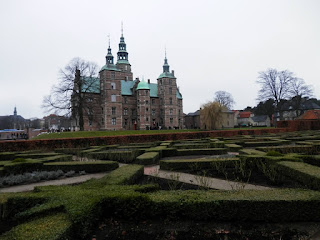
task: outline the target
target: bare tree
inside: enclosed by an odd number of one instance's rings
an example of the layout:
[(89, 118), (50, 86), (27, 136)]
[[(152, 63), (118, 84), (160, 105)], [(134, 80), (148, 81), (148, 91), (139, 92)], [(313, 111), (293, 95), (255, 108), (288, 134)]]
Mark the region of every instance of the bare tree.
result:
[(295, 78), (291, 83), (290, 93), (292, 97), (291, 101), (296, 112), (296, 116), (298, 116), (300, 115), (299, 110), (301, 104), (303, 100), (303, 98), (308, 98), (312, 96), (313, 94), (312, 86), (306, 85), (304, 80), (300, 78)]
[(231, 94), (225, 91), (218, 91), (216, 92), (215, 93), (215, 97), (214, 101), (218, 102), (221, 106), (225, 106), (226, 108), (231, 109), (233, 107), (234, 103), (235, 103), (233, 98)]
[(290, 91), (292, 86), (292, 82), (293, 82), (295, 78), (293, 75), (293, 73), (287, 70), (281, 71), (274, 69), (268, 69), (268, 70), (260, 72), (257, 81), (261, 85), (261, 89), (259, 91), (258, 100), (263, 102), (269, 99), (273, 99), (275, 103), (275, 108), (276, 112), (280, 112), (282, 99), (283, 100), (287, 99), (291, 96)]
[(227, 108), (218, 102), (209, 102), (201, 106), (200, 115), (202, 128), (207, 129), (218, 129), (221, 124), (223, 119), (222, 112)]
[(70, 115), (72, 112), (72, 117), (76, 119), (79, 125), (80, 131), (84, 129), (84, 111), (90, 111), (90, 106), (87, 105), (92, 101), (88, 101), (88, 97), (90, 96), (92, 92), (97, 92), (99, 88), (99, 82), (97, 82), (98, 67), (95, 63), (83, 60), (79, 58), (73, 58), (64, 68), (59, 70), (59, 83), (53, 86), (51, 90), (51, 94), (44, 97), (42, 107), (46, 109), (48, 113), (49, 112), (53, 112), (56, 114), (62, 113), (65, 115)]

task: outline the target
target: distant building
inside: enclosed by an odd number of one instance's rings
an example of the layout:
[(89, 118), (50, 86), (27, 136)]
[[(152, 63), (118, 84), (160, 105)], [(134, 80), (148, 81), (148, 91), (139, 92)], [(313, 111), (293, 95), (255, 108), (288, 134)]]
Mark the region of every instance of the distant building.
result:
[(17, 114), (17, 109), (15, 106), (14, 110), (13, 115), (4, 116), (0, 116), (0, 129), (25, 129), (27, 125), (26, 120), (21, 116)]
[[(128, 59), (128, 53), (126, 49), (126, 44), (122, 33), (120, 40), (117, 56), (117, 62), (115, 65), (109, 42), (108, 51), (106, 57), (106, 63), (101, 69), (99, 73), (99, 78), (94, 79), (96, 83), (87, 100), (90, 103), (88, 108), (84, 112), (84, 130), (123, 130), (146, 129), (166, 129), (183, 128), (183, 99), (178, 87), (174, 71), (170, 71), (168, 61), (166, 55), (164, 60), (163, 71), (159, 76), (156, 83), (151, 83), (150, 80), (145, 81), (138, 78), (134, 79), (131, 70), (131, 66)], [(79, 116), (73, 106), (73, 115), (72, 130), (79, 130)]]
[(309, 120), (320, 120), (320, 110), (307, 110), (306, 112), (301, 115), (298, 119)]
[(59, 116), (54, 114), (50, 114), (49, 116), (44, 117), (44, 124), (46, 129), (53, 131), (69, 130), (71, 127), (71, 122), (70, 118), (63, 116)]

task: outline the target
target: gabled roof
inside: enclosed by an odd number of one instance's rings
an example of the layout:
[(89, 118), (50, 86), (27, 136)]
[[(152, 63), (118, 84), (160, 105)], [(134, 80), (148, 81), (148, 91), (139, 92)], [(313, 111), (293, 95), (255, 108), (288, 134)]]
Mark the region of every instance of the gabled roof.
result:
[(251, 114), (251, 112), (240, 112), (238, 118), (250, 118)]
[(136, 80), (132, 81), (129, 81), (121, 80), (121, 95), (129, 95), (129, 96), (133, 95), (132, 89), (134, 85), (136, 82)]
[(309, 110), (307, 111), (299, 117), (299, 119), (303, 119), (308, 120), (306, 119), (313, 120), (320, 120), (320, 110)]

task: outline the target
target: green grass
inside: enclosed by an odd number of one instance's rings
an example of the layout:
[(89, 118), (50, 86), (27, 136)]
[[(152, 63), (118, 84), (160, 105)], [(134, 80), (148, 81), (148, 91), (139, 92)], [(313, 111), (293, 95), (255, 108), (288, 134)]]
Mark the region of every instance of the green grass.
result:
[(196, 132), (200, 130), (147, 130), (127, 130), (125, 131), (83, 131), (71, 132), (55, 133), (43, 134), (34, 138), (33, 139), (33, 140), (42, 139), (48, 139), (67, 138), (78, 138), (93, 137), (114, 136), (128, 135), (155, 134), (171, 133), (190, 132)]

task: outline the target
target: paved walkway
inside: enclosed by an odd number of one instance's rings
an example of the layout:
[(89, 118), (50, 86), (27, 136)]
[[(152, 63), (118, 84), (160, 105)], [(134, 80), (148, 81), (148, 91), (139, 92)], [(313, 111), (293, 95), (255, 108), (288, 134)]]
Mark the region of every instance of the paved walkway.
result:
[(224, 180), (216, 178), (213, 178), (195, 175), (180, 172), (176, 172), (161, 170), (158, 164), (154, 166), (148, 166), (144, 168), (144, 174), (157, 177), (166, 179), (179, 181), (184, 183), (196, 185), (213, 189), (224, 190), (235, 190), (246, 189), (263, 190), (270, 189), (272, 188), (258, 185), (248, 184), (237, 182)]
[(0, 188), (0, 193), (11, 192), (21, 192), (32, 191), (37, 186), (59, 185), (64, 185), (80, 183), (84, 182), (93, 178), (98, 179), (103, 177), (108, 173), (97, 173), (95, 174), (88, 174), (75, 177), (73, 177), (61, 179), (47, 181), (24, 185), (15, 186), (4, 188)]

